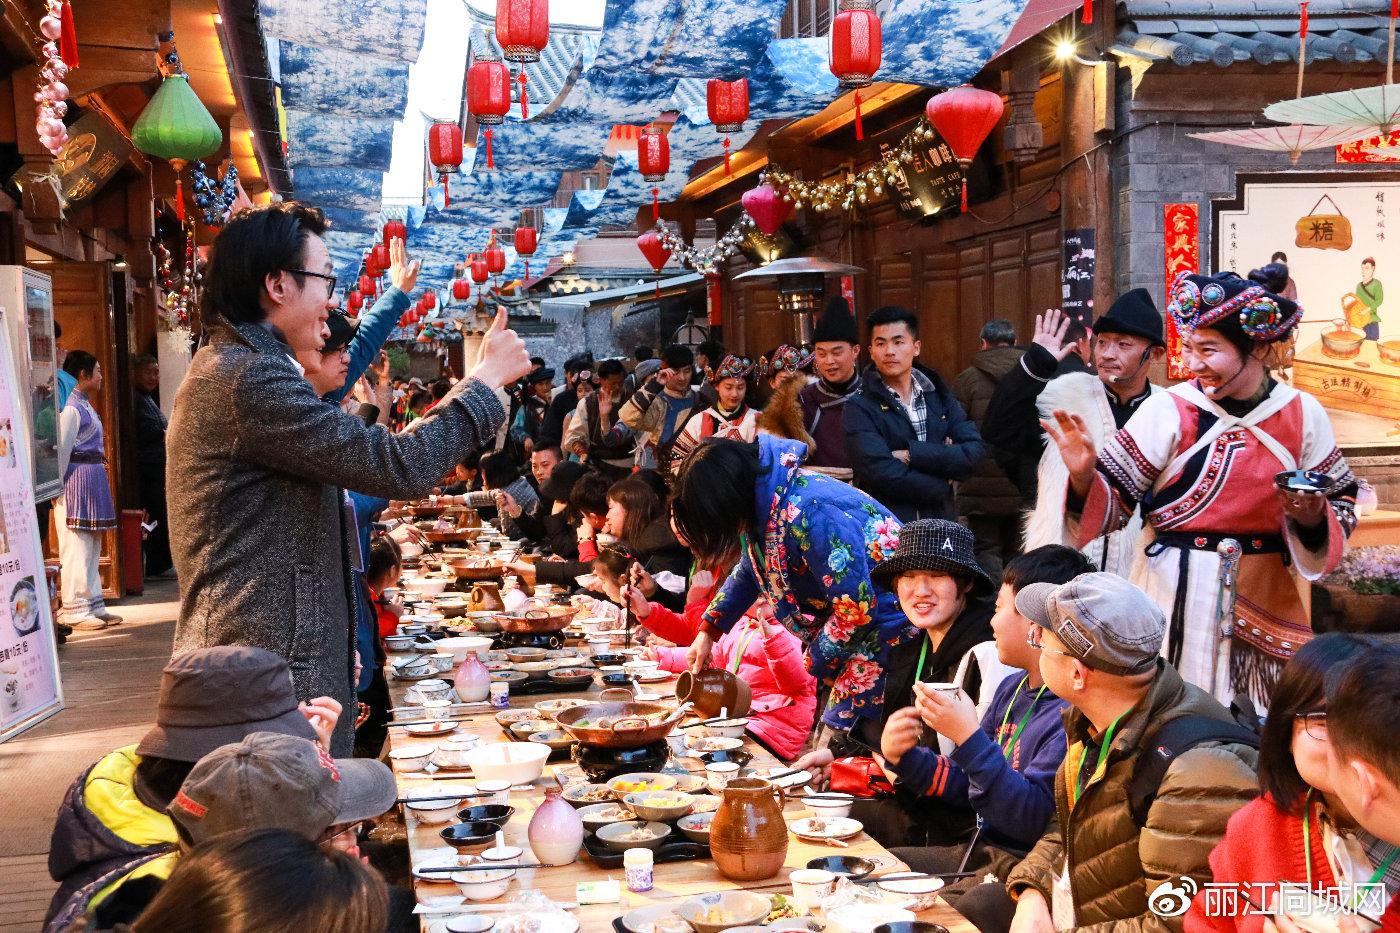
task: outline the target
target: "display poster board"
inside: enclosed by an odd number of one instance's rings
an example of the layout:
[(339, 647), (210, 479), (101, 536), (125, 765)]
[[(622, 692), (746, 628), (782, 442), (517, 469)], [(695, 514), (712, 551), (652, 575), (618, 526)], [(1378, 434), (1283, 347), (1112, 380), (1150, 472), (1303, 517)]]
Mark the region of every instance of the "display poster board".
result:
[[(1315, 395), (1327, 410), (1342, 447), (1400, 448), (1400, 252), (1400, 173), (1386, 172), (1373, 175), (1297, 173), (1240, 176), (1240, 195), (1233, 201), (1215, 203), (1213, 213), (1214, 268), (1246, 275), (1282, 252), (1290, 271), (1291, 286), (1304, 313), (1295, 344), (1291, 376), (1296, 387)], [(1384, 293), (1387, 280), (1393, 285), (1391, 295)]]
[[(53, 624), (45, 575), (31, 477), (31, 454), (18, 394), (20, 388), (11, 355), (9, 327), (0, 326), (0, 411), (0, 742), (7, 740), (64, 708)], [(0, 322), (7, 312), (0, 307)]]
[(1094, 315), (1093, 293), (1096, 262), (1096, 234), (1093, 228), (1067, 230), (1064, 237), (1063, 250), (1061, 310), (1087, 328), (1092, 326)]

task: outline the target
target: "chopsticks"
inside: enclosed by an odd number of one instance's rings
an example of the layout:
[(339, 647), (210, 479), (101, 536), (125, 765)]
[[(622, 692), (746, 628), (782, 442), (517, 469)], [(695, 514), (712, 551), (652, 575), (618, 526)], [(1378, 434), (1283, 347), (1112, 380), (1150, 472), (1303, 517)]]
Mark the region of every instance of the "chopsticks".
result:
[(934, 878), (949, 880), (971, 877), (982, 873), (979, 872), (968, 872), (930, 873), (910, 871), (906, 872), (895, 872), (878, 876), (870, 876), (865, 878), (857, 879), (854, 883), (863, 884), (873, 884), (885, 881), (919, 880)]
[(419, 873), (447, 873), (481, 871), (508, 870), (519, 870), (539, 868), (554, 868), (563, 866), (544, 863), (530, 864), (494, 864), (480, 863), (467, 866), (434, 866), (413, 869)]
[(386, 728), (391, 728), (424, 725), (428, 725), (441, 722), (464, 722), (469, 720), (472, 716), (482, 714), (478, 713), (464, 715), (459, 717), (446, 717), (439, 719), (430, 719), (408, 720), (391, 722), (386, 724)]
[[(450, 704), (450, 708), (461, 707), (470, 707), (487, 706), (491, 705), (489, 700), (485, 701), (459, 702), (454, 702)], [(422, 704), (397, 707), (392, 707), (386, 711), (390, 713), (396, 713), (410, 711), (414, 711), (421, 712), (423, 708)]]
[(729, 721), (735, 719), (739, 719), (744, 717), (722, 716), (700, 721), (680, 728), (689, 729), (716, 724)]
[(471, 798), (494, 797), (495, 793), (466, 792), (447, 796), (433, 796), (398, 798), (394, 801), (400, 804), (428, 802), (456, 801)]

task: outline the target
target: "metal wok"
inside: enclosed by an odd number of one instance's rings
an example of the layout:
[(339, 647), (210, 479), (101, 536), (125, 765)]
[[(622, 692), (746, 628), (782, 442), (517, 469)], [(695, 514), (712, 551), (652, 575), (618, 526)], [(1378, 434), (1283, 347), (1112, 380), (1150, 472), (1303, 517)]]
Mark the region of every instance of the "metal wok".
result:
[[(689, 706), (685, 704), (673, 710), (663, 704), (643, 702), (606, 702), (566, 710), (555, 717), (560, 727), (585, 746), (612, 749), (629, 749), (641, 747), (662, 740), (685, 714)], [(608, 726), (579, 728), (573, 724), (585, 720), (595, 722), (604, 718), (610, 721)], [(647, 716), (665, 716), (650, 722)]]

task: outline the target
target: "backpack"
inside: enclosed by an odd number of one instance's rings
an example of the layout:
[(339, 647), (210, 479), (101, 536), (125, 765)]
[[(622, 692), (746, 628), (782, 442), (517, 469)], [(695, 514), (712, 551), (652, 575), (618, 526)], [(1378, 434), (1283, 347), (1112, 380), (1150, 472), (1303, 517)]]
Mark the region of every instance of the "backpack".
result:
[(1140, 829), (1145, 827), (1149, 810), (1156, 797), (1162, 781), (1172, 762), (1183, 753), (1206, 742), (1225, 742), (1259, 749), (1258, 717), (1250, 700), (1238, 696), (1230, 708), (1236, 720), (1228, 721), (1202, 715), (1188, 715), (1171, 720), (1143, 738), (1143, 748), (1149, 749), (1139, 756), (1126, 791), (1128, 807), (1134, 822)]

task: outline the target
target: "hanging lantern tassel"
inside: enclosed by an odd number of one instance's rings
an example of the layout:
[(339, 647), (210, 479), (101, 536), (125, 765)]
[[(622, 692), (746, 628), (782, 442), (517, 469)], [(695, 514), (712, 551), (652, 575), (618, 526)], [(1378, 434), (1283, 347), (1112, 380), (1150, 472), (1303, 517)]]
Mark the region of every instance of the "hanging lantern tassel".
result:
[(865, 137), (863, 127), (860, 92), (857, 90), (854, 95), (855, 131), (855, 137), (857, 141), (863, 141)]
[(960, 212), (964, 214), (968, 213), (968, 185), (967, 174), (972, 163), (969, 159), (967, 162), (959, 161), (963, 176), (961, 188), (961, 201)]
[(659, 188), (655, 187), (651, 189), (653, 197), (653, 217), (654, 223), (659, 221)]
[(529, 259), (524, 260), (525, 277), (525, 281), (528, 282), (530, 278), (530, 263)]
[(732, 175), (731, 168), (730, 150), (731, 144), (729, 137), (725, 136), (723, 142), (724, 158), (725, 172), (726, 176)]
[(494, 169), (493, 148), (493, 133), (491, 128), (488, 127), (484, 129), (486, 144), (486, 156), (487, 160), (486, 164), (488, 168)]
[(522, 121), (528, 120), (528, 97), (527, 86), (528, 78), (524, 66), (522, 65), (518, 78), (520, 86), (520, 97), (521, 117)]
[(440, 177), (443, 189), (444, 203), (444, 209), (450, 206), (450, 190), (448, 182), (448, 175), (444, 172)]
[(61, 15), (60, 56), (70, 70), (78, 68), (79, 64), (78, 42), (76, 36), (73, 10), (69, 0), (64, 0), (61, 9)]
[(1309, 23), (1308, 10), (1308, 0), (1302, 0), (1299, 25), (1299, 37), (1298, 72), (1296, 92), (1296, 97), (1301, 99), (1302, 95), (1306, 53), (1306, 44)]
[(1093, 24), (1093, 9), (1092, 0), (1084, 0), (1084, 3), (1082, 15), (1082, 24)]
[(185, 224), (186, 214), (183, 193), (182, 172), (186, 164), (182, 159), (170, 159), (170, 164), (176, 174), (176, 190), (175, 205), (176, 215), (181, 224)]

